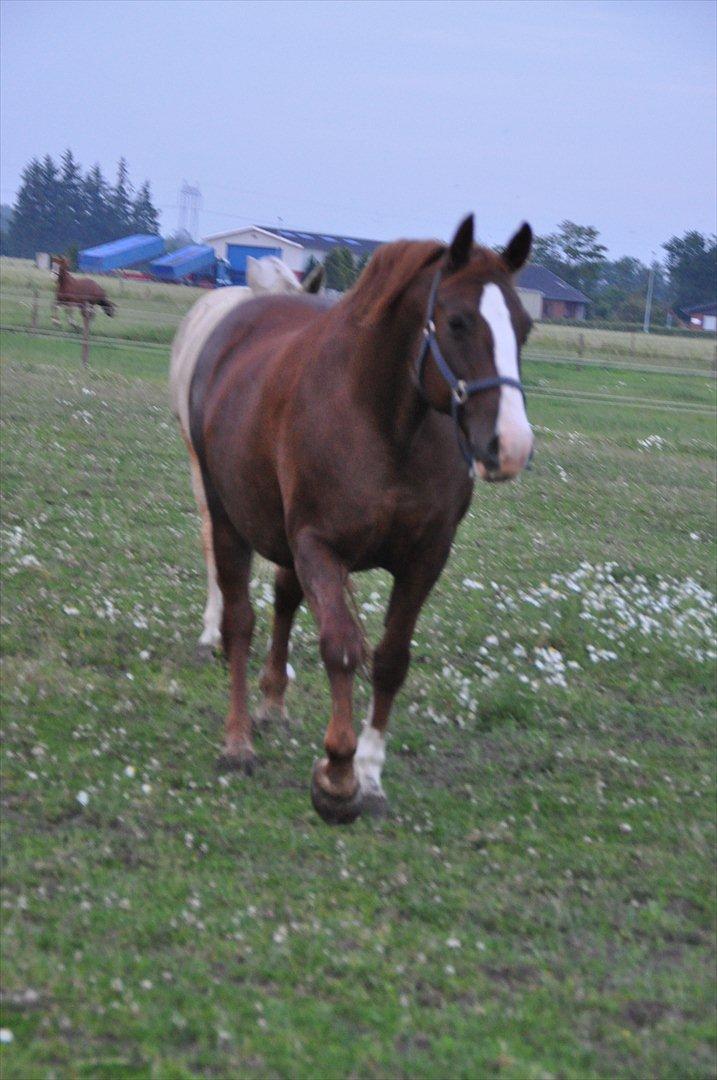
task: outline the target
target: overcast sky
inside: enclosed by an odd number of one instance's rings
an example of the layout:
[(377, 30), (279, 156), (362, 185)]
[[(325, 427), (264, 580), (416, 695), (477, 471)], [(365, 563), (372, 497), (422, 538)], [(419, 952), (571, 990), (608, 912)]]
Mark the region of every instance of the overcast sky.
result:
[(565, 218), (597, 226), (612, 255), (633, 254), (648, 260), (664, 240), (689, 228), (715, 232), (716, 138), (715, 4), (710, 0), (422, 0), (251, 0), (4, 0), (2, 7), (2, 147), (0, 183), (2, 202), (13, 202), (22, 168), (33, 155), (59, 155), (69, 145), (85, 169), (97, 161), (113, 177), (119, 155), (127, 157), (133, 182), (149, 179), (165, 233), (176, 228), (178, 191), (183, 179), (199, 185), (203, 197), (199, 231), (204, 235), (255, 221), (381, 239), (448, 235), (464, 212), (475, 210), (481, 240), (499, 244), (525, 218), (542, 234)]

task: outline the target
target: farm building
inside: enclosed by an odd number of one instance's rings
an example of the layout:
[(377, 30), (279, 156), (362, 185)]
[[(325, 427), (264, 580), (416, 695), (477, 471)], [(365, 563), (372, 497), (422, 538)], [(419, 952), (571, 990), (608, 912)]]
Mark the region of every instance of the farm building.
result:
[(257, 258), (273, 255), (282, 259), (300, 278), (313, 261), (323, 262), (328, 252), (334, 247), (347, 247), (356, 258), (371, 254), (382, 242), (345, 236), (292, 230), (271, 226), (250, 225), (242, 228), (205, 237), (203, 243), (213, 246), (216, 256), (229, 264), (234, 282), (238, 284), (245, 284), (246, 261), (249, 256)]
[[(382, 241), (365, 239), (336, 234), (318, 233), (273, 226), (250, 225), (245, 227), (204, 237), (203, 243), (212, 247), (217, 258), (229, 263), (233, 282), (237, 284), (245, 284), (246, 261), (249, 256), (259, 258), (271, 255), (279, 257), (301, 278), (312, 261), (323, 262), (331, 248), (345, 247), (358, 259), (372, 254)], [(584, 319), (589, 299), (543, 266), (527, 266), (518, 276), (518, 292), (527, 311), (534, 319)]]
[(705, 303), (693, 306), (684, 310), (684, 314), (689, 326), (695, 329), (714, 332), (717, 330), (717, 303), (714, 302), (710, 303)]
[(521, 270), (517, 276), (517, 290), (523, 304), (533, 319), (567, 319), (584, 320), (589, 299), (583, 293), (571, 286), (551, 271), (541, 265), (528, 265)]

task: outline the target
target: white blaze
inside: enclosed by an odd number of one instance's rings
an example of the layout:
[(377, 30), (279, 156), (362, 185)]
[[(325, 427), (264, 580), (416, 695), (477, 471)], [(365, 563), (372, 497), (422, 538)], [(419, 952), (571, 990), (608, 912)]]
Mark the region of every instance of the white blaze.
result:
[[(533, 435), (526, 415), (521, 391), (514, 387), (501, 386), (496, 426), (496, 434), (500, 441), (500, 451), (501, 467), (518, 472), (526, 463), (533, 445)], [(478, 310), (488, 324), (492, 333), (494, 348), (494, 361), (497, 374), (502, 377), (507, 377), (520, 381), (517, 343), (509, 311), (500, 287), (492, 282), (484, 286)]]

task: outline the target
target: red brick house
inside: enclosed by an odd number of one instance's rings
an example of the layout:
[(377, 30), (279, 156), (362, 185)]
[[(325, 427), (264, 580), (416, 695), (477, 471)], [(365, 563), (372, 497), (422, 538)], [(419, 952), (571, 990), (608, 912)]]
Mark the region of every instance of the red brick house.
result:
[(535, 319), (562, 319), (585, 320), (590, 299), (546, 268), (538, 265), (528, 265), (519, 272), (516, 281), (517, 290), (528, 313)]
[(705, 303), (693, 306), (684, 310), (685, 320), (690, 327), (699, 330), (715, 332), (717, 329), (717, 303), (714, 302), (710, 303)]

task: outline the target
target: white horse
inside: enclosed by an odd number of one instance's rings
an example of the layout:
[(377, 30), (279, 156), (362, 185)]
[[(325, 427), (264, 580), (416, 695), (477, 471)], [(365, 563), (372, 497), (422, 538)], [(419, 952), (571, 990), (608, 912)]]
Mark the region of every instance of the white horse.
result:
[(247, 286), (224, 287), (206, 293), (190, 310), (181, 323), (172, 343), (169, 382), (171, 405), (189, 452), (192, 488), (200, 514), (202, 542), (207, 574), (207, 599), (203, 617), (203, 629), (198, 645), (211, 651), (221, 642), (222, 596), (218, 583), (214, 558), (212, 529), (199, 462), (191, 440), (189, 424), (189, 393), (193, 374), (200, 353), (212, 332), (234, 307), (256, 296), (273, 293), (319, 292), (324, 276), (323, 267), (317, 266), (300, 283), (290, 269), (277, 257), (271, 256), (257, 260), (251, 257), (247, 259)]

